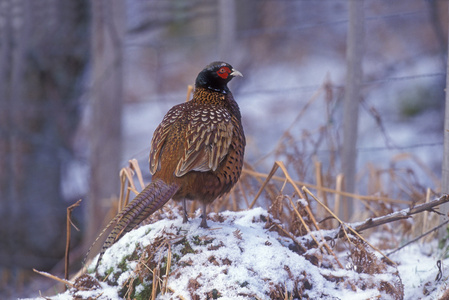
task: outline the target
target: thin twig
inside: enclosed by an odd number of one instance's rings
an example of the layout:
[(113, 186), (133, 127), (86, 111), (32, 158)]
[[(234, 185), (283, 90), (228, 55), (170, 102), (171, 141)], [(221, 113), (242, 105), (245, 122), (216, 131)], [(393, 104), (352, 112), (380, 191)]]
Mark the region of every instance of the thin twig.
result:
[[(343, 184), (344, 176), (343, 174), (338, 174), (336, 178), (336, 190), (339, 192), (341, 192), (343, 188)], [(339, 214), (341, 199), (341, 194), (337, 193), (335, 193), (334, 207), (334, 211), (338, 214), (337, 215)], [(335, 220), (334, 222), (333, 220), (332, 225), (336, 225), (337, 224)]]
[(69, 269), (69, 254), (70, 250), (71, 230), (71, 226), (72, 224), (75, 228), (75, 229), (79, 231), (79, 230), (73, 223), (71, 219), (71, 216), (73, 209), (79, 206), (82, 200), (82, 198), (75, 203), (67, 208), (66, 225), (67, 238), (66, 239), (65, 260), (65, 274), (64, 278), (67, 280), (68, 279)]
[[(421, 232), (422, 234), (427, 228), (427, 221), (429, 212), (427, 211), (426, 210), (423, 214), (423, 222)], [(426, 193), (426, 199), (425, 203), (431, 202), (430, 201), (431, 189), (429, 188), (427, 188)], [(424, 242), (423, 240), (422, 242)]]
[(446, 220), (446, 221), (435, 227), (422, 234), (414, 239), (408, 242), (396, 249), (392, 251), (385, 255), (389, 256), (394, 253), (415, 242), (429, 234), (435, 231), (449, 223), (449, 220)]
[(141, 170), (137, 160), (136, 159), (132, 159), (130, 160), (129, 161), (130, 167), (135, 173), (141, 186), (142, 191), (145, 187)]
[(41, 275), (54, 280), (62, 283), (71, 287), (74, 287), (74, 284), (71, 282), (65, 279), (62, 279), (49, 273), (45, 272), (39, 271), (33, 268), (33, 271)]
[(282, 161), (276, 161), (275, 163), (281, 168), (284, 173), (285, 177), (290, 184), (292, 185), (298, 196), (299, 197), (303, 199), (304, 199), (304, 195), (303, 194), (299, 188), (297, 184), (290, 176), (287, 170), (287, 169)]
[[(122, 168), (120, 172), (121, 186), (119, 202), (118, 209), (118, 214), (127, 205), (129, 201), (130, 191), (134, 192), (137, 196), (139, 193), (136, 189), (133, 179), (134, 169), (132, 163), (131, 166)], [(128, 181), (128, 185), (126, 189), (126, 196), (123, 195), (123, 191), (124, 191), (126, 183), (126, 181)], [(140, 168), (138, 168), (139, 170), (140, 172)]]
[(165, 278), (164, 278), (161, 291), (162, 295), (166, 293), (167, 291), (167, 286), (170, 273), (170, 271), (172, 260), (172, 255), (171, 246), (168, 242), (167, 258), (166, 269)]
[(192, 93), (194, 88), (193, 87), (192, 85), (188, 85), (187, 87), (187, 91), (186, 102), (190, 101), (190, 97)]
[(118, 212), (116, 213), (120, 213), (121, 209), (125, 206), (123, 205), (124, 201), (124, 193), (126, 182), (126, 175), (122, 169), (119, 173), (120, 183), (120, 190), (118, 208)]
[(152, 291), (152, 295), (151, 300), (156, 299), (157, 293), (158, 284), (160, 279), (159, 277), (160, 271), (160, 265), (158, 262), (158, 264), (153, 270), (153, 278)]
[(254, 198), (254, 199), (248, 208), (251, 209), (255, 204), (257, 200), (261, 194), (263, 190), (264, 190), (268, 183), (271, 179), (279, 167), (276, 163), (275, 163), (272, 168), (272, 169), (266, 178), (261, 187)]
[[(322, 164), (320, 161), (316, 160), (315, 163), (315, 171), (317, 186), (319, 187), (318, 192), (318, 197), (322, 199), (325, 205), (328, 206), (327, 196), (325, 192), (323, 191), (324, 183), (322, 171)], [(317, 215), (320, 216), (320, 214)]]

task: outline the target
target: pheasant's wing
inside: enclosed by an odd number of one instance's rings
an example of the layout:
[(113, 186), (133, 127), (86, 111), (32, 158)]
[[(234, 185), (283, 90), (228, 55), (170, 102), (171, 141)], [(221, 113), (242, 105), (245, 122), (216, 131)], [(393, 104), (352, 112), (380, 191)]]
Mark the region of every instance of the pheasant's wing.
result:
[(150, 173), (153, 174), (161, 168), (161, 154), (167, 141), (167, 137), (169, 134), (173, 124), (174, 123), (180, 120), (183, 113), (183, 106), (185, 105), (184, 103), (175, 106), (169, 110), (158, 127), (156, 129), (153, 135), (151, 143), (151, 148), (150, 152), (149, 161)]
[(224, 159), (228, 152), (232, 139), (234, 126), (232, 125), (230, 113), (223, 108), (209, 107), (202, 107), (191, 111), (187, 126), (184, 151), (184, 155), (180, 159), (174, 174), (179, 177), (191, 171), (201, 171), (199, 172), (215, 171), (218, 167), (219, 163)]

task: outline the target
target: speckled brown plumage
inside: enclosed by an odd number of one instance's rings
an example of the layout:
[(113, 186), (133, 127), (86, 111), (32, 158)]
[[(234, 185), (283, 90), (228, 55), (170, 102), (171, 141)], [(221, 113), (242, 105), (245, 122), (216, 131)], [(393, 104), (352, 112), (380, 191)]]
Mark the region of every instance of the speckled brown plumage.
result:
[(240, 113), (231, 93), (224, 94), (214, 91), (210, 91), (201, 87), (196, 89), (192, 100), (174, 107), (169, 111), (162, 122), (156, 130), (153, 138), (150, 156), (150, 170), (154, 178), (161, 178), (164, 182), (177, 184), (181, 187), (172, 199), (176, 200), (188, 199), (200, 201), (207, 204), (228, 191), (238, 181), (242, 168), (245, 140), (241, 122)]
[(195, 83), (195, 88), (192, 100), (175, 106), (169, 110), (155, 131), (152, 140), (149, 160), (152, 177), (152, 183), (143, 191), (118, 215), (111, 221), (108, 227), (115, 225), (105, 241), (98, 260), (97, 267), (105, 251), (125, 233), (129, 231), (162, 206), (171, 198), (177, 201), (183, 201), (184, 211), (184, 221), (188, 221), (185, 210), (185, 200), (199, 200), (203, 205), (203, 214), (201, 226), (207, 228), (206, 215), (206, 206), (220, 196), (230, 191), (238, 180), (242, 171), (245, 143), (245, 138), (239, 108), (227, 86), (228, 82), (235, 76), (241, 76), (241, 73), (233, 69), (229, 64), (222, 62), (213, 62), (199, 73)]

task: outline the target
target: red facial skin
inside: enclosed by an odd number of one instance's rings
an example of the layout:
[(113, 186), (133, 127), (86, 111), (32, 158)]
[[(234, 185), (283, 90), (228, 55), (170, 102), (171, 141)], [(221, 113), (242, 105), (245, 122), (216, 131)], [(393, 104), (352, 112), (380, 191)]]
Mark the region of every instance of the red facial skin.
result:
[(225, 79), (228, 77), (231, 72), (231, 70), (227, 67), (222, 67), (217, 71), (217, 75), (222, 78)]

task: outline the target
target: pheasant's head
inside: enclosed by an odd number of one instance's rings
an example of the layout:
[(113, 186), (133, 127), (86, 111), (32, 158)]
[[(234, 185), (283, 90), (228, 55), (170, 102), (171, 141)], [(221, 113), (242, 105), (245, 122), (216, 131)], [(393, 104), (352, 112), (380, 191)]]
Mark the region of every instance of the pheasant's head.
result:
[(216, 61), (218, 62), (213, 62), (205, 67), (198, 75), (195, 83), (196, 87), (202, 87), (210, 89), (216, 91), (224, 93), (230, 92), (229, 91), (227, 84), (230, 80), (236, 76), (243, 76), (240, 72), (236, 70), (229, 64), (221, 61)]

